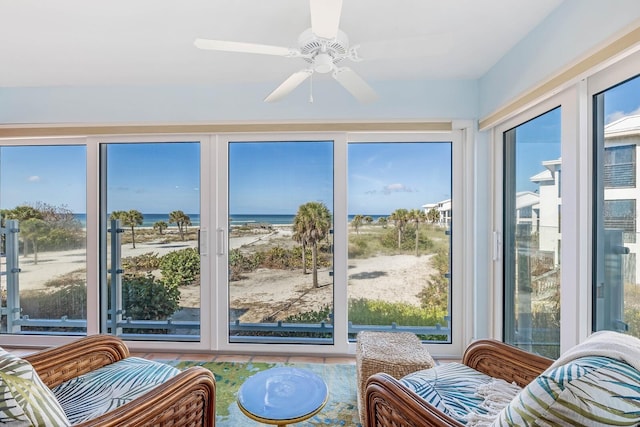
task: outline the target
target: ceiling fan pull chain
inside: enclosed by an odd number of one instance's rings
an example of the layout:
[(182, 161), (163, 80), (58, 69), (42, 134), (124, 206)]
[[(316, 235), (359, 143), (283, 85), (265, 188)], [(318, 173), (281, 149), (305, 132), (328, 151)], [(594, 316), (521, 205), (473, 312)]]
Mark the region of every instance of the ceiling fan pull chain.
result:
[(309, 103), (313, 103), (313, 73), (310, 77), (310, 82), (309, 99)]

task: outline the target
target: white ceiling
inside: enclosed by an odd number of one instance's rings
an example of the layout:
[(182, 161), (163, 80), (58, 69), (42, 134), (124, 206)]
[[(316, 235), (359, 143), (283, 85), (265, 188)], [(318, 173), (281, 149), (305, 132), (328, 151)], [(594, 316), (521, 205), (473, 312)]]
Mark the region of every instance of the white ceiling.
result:
[[(0, 87), (46, 86), (181, 85), (235, 82), (279, 82), (306, 65), (302, 59), (261, 55), (198, 50), (192, 43), (196, 37), (297, 47), (297, 36), (310, 26), (309, 2), (302, 0), (0, 0)], [(558, 6), (563, 0), (344, 0), (340, 28), (348, 35), (351, 45), (362, 44), (364, 57), (368, 43), (370, 57), (376, 54), (381, 57), (348, 65), (368, 81), (408, 79), (475, 79), (483, 75), (511, 48)], [(381, 43), (388, 43), (388, 51), (379, 50)]]

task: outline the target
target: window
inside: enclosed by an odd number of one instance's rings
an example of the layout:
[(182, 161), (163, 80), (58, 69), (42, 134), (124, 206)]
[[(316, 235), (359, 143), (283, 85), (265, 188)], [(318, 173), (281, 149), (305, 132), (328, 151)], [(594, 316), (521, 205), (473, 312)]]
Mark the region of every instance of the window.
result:
[(415, 332), (424, 340), (451, 342), (450, 325), (450, 281), (452, 193), (452, 142), (435, 142), (375, 143), (359, 142), (348, 144), (348, 313), (350, 338), (354, 339), (359, 330), (376, 328), (383, 331), (393, 328)]
[(603, 184), (605, 188), (628, 187), (635, 187), (636, 179), (636, 157), (635, 153), (636, 149), (636, 145), (629, 145), (625, 146), (605, 147), (603, 155)]
[(2, 295), (2, 313), (1, 332), (13, 334), (60, 334), (77, 335), (86, 333), (87, 312), (86, 225), (86, 148), (81, 145), (22, 145), (0, 147), (0, 213), (2, 218), (0, 262), (0, 284)]
[[(465, 169), (462, 131), (418, 133), (289, 134), (163, 135), (81, 138), (48, 146), (41, 141), (0, 141), (0, 202), (4, 255), (0, 267), (0, 281), (3, 291), (19, 281), (20, 289), (2, 302), (2, 332), (15, 335), (18, 343), (26, 334), (59, 335), (109, 333), (138, 342), (139, 348), (239, 351), (352, 353), (357, 332), (365, 329), (406, 330), (439, 344), (429, 350), (436, 355), (459, 355), (470, 335), (464, 327), (462, 301), (472, 304), (464, 278), (472, 273), (462, 260), (473, 253), (471, 225), (463, 194), (472, 191)], [(32, 294), (40, 286), (55, 287), (60, 293)], [(35, 276), (47, 277), (46, 284), (35, 282)]]
[[(558, 357), (560, 348), (560, 223), (561, 201), (558, 188), (562, 163), (560, 159), (560, 127), (561, 109), (557, 108), (504, 132), (504, 332), (504, 342), (551, 357)], [(527, 212), (536, 212), (537, 220), (533, 221)]]
[(638, 251), (637, 239), (638, 217), (637, 204), (640, 193), (637, 187), (637, 146), (640, 142), (640, 117), (637, 112), (640, 107), (640, 77), (635, 77), (606, 88), (593, 96), (594, 130), (594, 168), (596, 172), (594, 180), (594, 252), (593, 256), (594, 274), (593, 299), (593, 330), (611, 330), (624, 331), (640, 337), (640, 293), (638, 289), (638, 267), (636, 262)]
[(623, 243), (635, 243), (636, 235), (636, 221), (637, 223), (636, 209), (637, 199), (621, 199), (617, 200), (604, 200), (604, 206), (602, 211), (603, 215), (603, 221), (605, 229), (617, 229), (623, 231)]
[(101, 145), (101, 161), (103, 170), (101, 227), (103, 262), (101, 278), (101, 331), (132, 339), (141, 339), (198, 341), (200, 337), (200, 285), (201, 271), (199, 245), (200, 241), (200, 144), (196, 142), (164, 142), (160, 143), (110, 143)]
[(334, 285), (333, 280), (333, 141), (279, 141), (239, 142), (229, 143), (229, 218), (228, 249), (229, 341), (235, 343), (245, 342), (308, 343), (333, 344)]

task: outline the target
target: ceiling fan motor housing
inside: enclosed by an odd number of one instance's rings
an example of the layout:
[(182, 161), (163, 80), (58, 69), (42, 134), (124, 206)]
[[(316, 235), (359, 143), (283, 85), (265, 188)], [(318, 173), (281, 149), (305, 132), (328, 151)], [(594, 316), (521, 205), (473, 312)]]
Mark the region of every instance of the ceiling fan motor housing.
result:
[(337, 64), (349, 56), (349, 46), (347, 34), (338, 29), (337, 36), (333, 39), (329, 39), (318, 37), (313, 33), (311, 27), (302, 33), (298, 39), (299, 49), (305, 61), (313, 65), (314, 72), (323, 73), (328, 73), (333, 69), (335, 64)]

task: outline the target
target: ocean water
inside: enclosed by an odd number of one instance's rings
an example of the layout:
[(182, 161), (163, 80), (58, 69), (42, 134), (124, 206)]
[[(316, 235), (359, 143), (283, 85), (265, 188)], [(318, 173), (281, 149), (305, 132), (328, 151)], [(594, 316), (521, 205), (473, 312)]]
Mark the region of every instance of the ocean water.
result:
[(230, 217), (230, 225), (240, 225), (253, 223), (258, 224), (270, 224), (274, 225), (293, 224), (295, 214), (287, 215), (283, 214), (261, 215), (237, 214), (236, 215), (232, 214)]
[[(280, 225), (293, 224), (295, 214), (235, 214), (230, 215), (230, 225), (239, 225), (255, 223), (256, 224), (267, 224)], [(169, 214), (147, 213), (143, 213), (143, 227), (152, 227), (157, 221), (163, 221), (169, 224)], [(190, 218), (192, 226), (200, 226), (200, 214), (187, 214)], [(86, 214), (74, 214), (75, 218), (84, 226), (86, 226)], [(385, 217), (389, 215), (369, 215), (373, 218), (374, 224), (381, 217)], [(348, 215), (349, 223), (355, 215)]]
[[(240, 225), (248, 223), (267, 224), (279, 225), (286, 224), (293, 224), (295, 214), (285, 215), (284, 214), (278, 215), (250, 215), (246, 214), (242, 215), (233, 215), (232, 213), (230, 223), (233, 225)], [(389, 215), (368, 215), (372, 217), (374, 223), (377, 222), (380, 217), (386, 217)], [(348, 215), (348, 221), (350, 222), (355, 215)]]
[[(143, 213), (143, 222), (142, 227), (153, 227), (154, 224), (159, 221), (163, 221), (169, 224), (169, 217), (168, 213), (166, 214), (148, 213)], [(191, 214), (187, 213), (190, 219), (192, 226), (200, 226), (200, 214)], [(82, 213), (82, 214), (75, 213), (74, 215), (77, 220), (80, 221), (83, 226), (86, 226), (86, 214)]]

